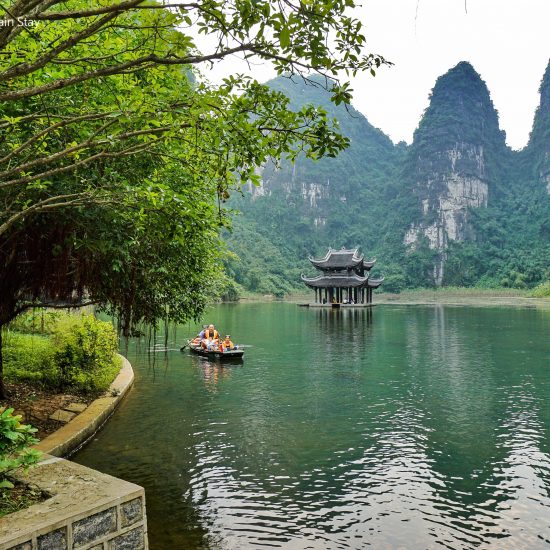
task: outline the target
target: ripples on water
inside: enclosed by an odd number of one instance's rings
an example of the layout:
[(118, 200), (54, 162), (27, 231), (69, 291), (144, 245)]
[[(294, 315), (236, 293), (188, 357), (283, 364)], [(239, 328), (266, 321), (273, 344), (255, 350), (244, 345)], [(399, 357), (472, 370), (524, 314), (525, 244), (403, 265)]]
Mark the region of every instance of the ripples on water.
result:
[[(454, 308), (377, 307), (374, 311), (309, 311), (285, 304), (218, 307), (209, 317), (248, 346), (243, 365), (221, 366), (177, 351), (154, 355), (154, 366), (144, 343), (134, 342), (129, 354), (136, 371), (136, 387), (112, 420), (76, 460), (146, 487), (151, 549), (156, 550), (197, 548), (220, 549), (459, 548), (550, 548), (549, 450), (550, 396), (549, 350), (550, 313), (530, 310)], [(183, 327), (168, 348), (177, 348), (191, 330)]]

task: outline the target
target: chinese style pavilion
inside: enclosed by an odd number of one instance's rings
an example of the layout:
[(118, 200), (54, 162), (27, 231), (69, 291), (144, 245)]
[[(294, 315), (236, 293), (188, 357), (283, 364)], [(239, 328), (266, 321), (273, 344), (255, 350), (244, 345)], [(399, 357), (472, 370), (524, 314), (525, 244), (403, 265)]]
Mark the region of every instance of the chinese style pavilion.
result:
[(314, 267), (323, 272), (316, 277), (310, 278), (301, 276), (303, 282), (315, 291), (315, 304), (372, 304), (373, 289), (378, 287), (383, 283), (384, 278), (376, 279), (370, 278), (370, 271), (376, 260), (365, 261), (363, 254), (358, 255), (358, 249), (343, 249), (339, 250), (329, 249), (324, 258), (318, 260), (309, 258)]

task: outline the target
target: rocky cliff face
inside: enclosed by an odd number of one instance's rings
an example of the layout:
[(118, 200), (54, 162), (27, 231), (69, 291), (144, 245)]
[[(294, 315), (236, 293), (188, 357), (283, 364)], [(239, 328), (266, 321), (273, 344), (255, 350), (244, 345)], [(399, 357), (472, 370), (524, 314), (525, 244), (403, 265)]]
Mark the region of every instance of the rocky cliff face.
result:
[(366, 254), (378, 256), (377, 269), (386, 277), (384, 288), (388, 291), (437, 284), (504, 286), (532, 286), (550, 274), (550, 65), (541, 85), (541, 99), (529, 145), (522, 152), (514, 152), (505, 146), (505, 134), (499, 130), (498, 117), (485, 84), (470, 64), (463, 61), (437, 80), (429, 104), (410, 145), (394, 144), (359, 113), (332, 105), (326, 92), (313, 86), (279, 77), (270, 84), (290, 97), (292, 108), (308, 102), (325, 107), (329, 115), (339, 121), (341, 130), (351, 140), (351, 146), (336, 158), (313, 162), (300, 157), (294, 165), (284, 161), (278, 167), (268, 164), (261, 170), (262, 184), (235, 198), (235, 208), (244, 214), (235, 218), (233, 237), (228, 237), (231, 248), (243, 261), (232, 266), (236, 281), (253, 290), (258, 290), (249, 281), (267, 280), (265, 290), (276, 287), (283, 293), (290, 282), (300, 286), (300, 270), (309, 268), (308, 255), (325, 254), (327, 246), (353, 248), (359, 245)]
[(540, 95), (540, 103), (535, 115), (533, 128), (527, 150), (527, 154), (537, 176), (543, 185), (545, 185), (548, 193), (550, 194), (550, 62), (547, 67), (539, 89)]
[(404, 242), (410, 249), (418, 247), (423, 239), (427, 239), (429, 247), (437, 253), (432, 275), (437, 286), (443, 283), (449, 241), (461, 242), (476, 239), (475, 232), (469, 222), (470, 210), (487, 206), (493, 183), (498, 178), (496, 158), (506, 150), (505, 138), (498, 125), (498, 118), (485, 84), (469, 63), (462, 62), (438, 79), (432, 93), (430, 104), (415, 134), (402, 177), (407, 183), (406, 193), (412, 193), (419, 205), (417, 216), (405, 233)]
[(278, 168), (269, 163), (263, 168), (261, 185), (251, 190), (252, 201), (268, 197), (274, 201), (283, 200), (297, 209), (302, 218), (315, 230), (321, 230), (326, 227), (328, 219), (351, 215), (357, 208), (368, 209), (371, 204), (365, 204), (365, 196), (389, 181), (403, 155), (402, 148), (395, 146), (383, 132), (371, 125), (364, 116), (351, 107), (335, 106), (329, 102), (327, 92), (320, 87), (299, 81), (293, 82), (283, 78), (277, 78), (269, 84), (274, 88), (283, 91), (290, 99), (290, 108), (297, 108), (306, 103), (322, 105), (330, 116), (337, 119), (342, 133), (350, 139), (350, 147), (334, 159), (322, 159), (316, 162), (299, 157), (294, 165), (283, 161)]

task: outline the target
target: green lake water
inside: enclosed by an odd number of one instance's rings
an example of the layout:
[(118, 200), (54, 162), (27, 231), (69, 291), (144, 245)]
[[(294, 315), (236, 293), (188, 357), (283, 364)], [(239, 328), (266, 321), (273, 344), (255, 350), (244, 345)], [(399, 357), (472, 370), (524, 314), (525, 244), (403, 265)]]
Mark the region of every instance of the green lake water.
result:
[(324, 310), (300, 308), (290, 303), (223, 305), (210, 310), (205, 322), (212, 322), (246, 349), (243, 364), (221, 366), (177, 349), (194, 330), (186, 325), (170, 336), (166, 354), (162, 334), (153, 342), (132, 340), (127, 353), (136, 373), (135, 386), (114, 416), (74, 460), (145, 487), (151, 550), (235, 549), (446, 548), (550, 548), (550, 311), (513, 308), (378, 306), (370, 310)]

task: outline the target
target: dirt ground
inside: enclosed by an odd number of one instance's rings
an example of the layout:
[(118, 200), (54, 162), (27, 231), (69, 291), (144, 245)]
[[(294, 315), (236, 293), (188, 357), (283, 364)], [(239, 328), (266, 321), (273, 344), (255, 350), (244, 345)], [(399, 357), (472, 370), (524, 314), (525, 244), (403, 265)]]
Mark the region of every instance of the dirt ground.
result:
[(40, 389), (29, 384), (20, 382), (14, 383), (6, 382), (6, 389), (7, 399), (0, 401), (0, 407), (7, 407), (14, 408), (16, 413), (22, 415), (25, 423), (32, 425), (39, 430), (35, 435), (40, 439), (42, 439), (62, 426), (64, 423), (49, 419), (50, 415), (57, 410), (62, 408), (72, 402), (85, 403), (87, 404), (93, 400), (93, 397), (65, 393), (56, 393), (51, 391)]

